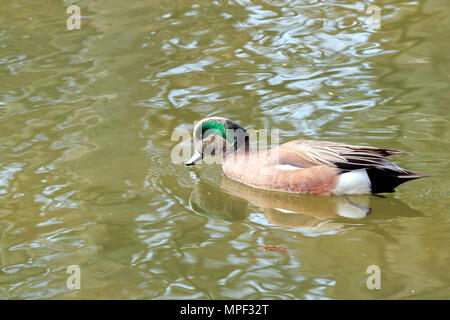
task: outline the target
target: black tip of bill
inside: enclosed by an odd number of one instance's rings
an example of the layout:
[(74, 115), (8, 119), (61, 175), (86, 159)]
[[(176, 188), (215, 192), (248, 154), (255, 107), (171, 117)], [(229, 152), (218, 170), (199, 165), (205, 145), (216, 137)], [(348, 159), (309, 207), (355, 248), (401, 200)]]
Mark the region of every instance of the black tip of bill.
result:
[(188, 166), (190, 166), (195, 165), (195, 164), (197, 161), (202, 159), (202, 154), (196, 151), (195, 151), (193, 156), (187, 161), (185, 165)]

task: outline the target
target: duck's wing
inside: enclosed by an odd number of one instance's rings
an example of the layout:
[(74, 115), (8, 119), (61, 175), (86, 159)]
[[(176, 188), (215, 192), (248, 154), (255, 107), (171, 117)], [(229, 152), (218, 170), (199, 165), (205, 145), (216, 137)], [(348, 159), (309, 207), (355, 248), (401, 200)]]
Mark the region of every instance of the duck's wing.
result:
[(295, 140), (284, 144), (279, 147), (279, 158), (280, 164), (288, 164), (304, 168), (315, 166), (323, 166), (336, 167), (348, 171), (371, 167), (381, 167), (386, 166), (392, 169), (402, 169), (389, 161), (386, 158), (392, 155), (406, 153), (405, 151), (393, 149), (379, 148), (367, 146), (358, 146), (324, 141), (302, 140)]
[(279, 164), (285, 165), (289, 165), (301, 168), (307, 168), (315, 166), (321, 166), (334, 167), (339, 169), (341, 173), (356, 170), (365, 169), (371, 181), (373, 193), (386, 192), (392, 192), (394, 188), (400, 184), (409, 180), (420, 178), (428, 175), (410, 172), (387, 160), (388, 156), (409, 152), (393, 149), (379, 148), (367, 146), (359, 146), (323, 141), (301, 140), (295, 140), (282, 145), (278, 148), (278, 158)]

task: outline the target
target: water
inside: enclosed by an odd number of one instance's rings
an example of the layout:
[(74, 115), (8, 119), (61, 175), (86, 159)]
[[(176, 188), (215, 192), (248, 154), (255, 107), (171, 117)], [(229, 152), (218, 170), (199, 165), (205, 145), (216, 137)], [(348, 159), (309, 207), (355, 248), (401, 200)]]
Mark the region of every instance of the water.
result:
[[(232, 1), (80, 1), (81, 30), (66, 30), (67, 8), (72, 1), (12, 1), (0, 2), (0, 279), (0, 298), (5, 299), (349, 299), (448, 299), (450, 295), (449, 258), (450, 223), (449, 192), (450, 19), (448, 0), (400, 1), (293, 1), (246, 0)], [(170, 154), (177, 142), (170, 139), (174, 129), (192, 129), (194, 122), (208, 116), (226, 116), (251, 129), (279, 129), (281, 142), (303, 138), (404, 149), (413, 154), (395, 156), (395, 162), (410, 170), (434, 175), (400, 186), (394, 195), (355, 197), (351, 199), (372, 209), (372, 214), (358, 220), (335, 215), (341, 200), (335, 197), (291, 196), (256, 191), (225, 179), (218, 166), (188, 168), (171, 163)], [(68, 265), (81, 267), (81, 290), (71, 290), (66, 286)], [(366, 285), (368, 266), (377, 264), (381, 271), (381, 289), (369, 290)], [(380, 30), (367, 23), (367, 9), (372, 3), (382, 9)], [(266, 245), (283, 246), (288, 252), (263, 250)], [(303, 214), (290, 214), (285, 210), (299, 211)]]

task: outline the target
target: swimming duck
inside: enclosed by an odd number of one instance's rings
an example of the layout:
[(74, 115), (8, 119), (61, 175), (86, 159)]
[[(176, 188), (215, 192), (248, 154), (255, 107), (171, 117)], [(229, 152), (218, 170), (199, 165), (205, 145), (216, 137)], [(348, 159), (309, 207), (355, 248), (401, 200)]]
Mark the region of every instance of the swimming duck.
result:
[(264, 150), (253, 150), (250, 146), (249, 132), (236, 122), (226, 118), (218, 117), (209, 117), (200, 121), (195, 125), (193, 135), (195, 153), (185, 165), (190, 166), (202, 159), (205, 155), (221, 153), (223, 157), (222, 168), (225, 176), (250, 186), (268, 190), (306, 194), (329, 195), (372, 194), (393, 192), (397, 186), (407, 181), (424, 177), (429, 175), (410, 172), (387, 160), (387, 157), (407, 152), (394, 149), (379, 148), (367, 146), (358, 146), (332, 142), (308, 140), (294, 140), (273, 148)]

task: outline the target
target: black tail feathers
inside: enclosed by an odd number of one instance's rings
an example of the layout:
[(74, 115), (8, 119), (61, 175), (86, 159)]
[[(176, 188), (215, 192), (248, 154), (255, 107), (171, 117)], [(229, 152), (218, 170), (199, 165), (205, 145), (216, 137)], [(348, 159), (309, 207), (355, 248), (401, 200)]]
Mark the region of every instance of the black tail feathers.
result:
[(430, 176), (431, 175), (410, 172), (405, 170), (401, 172), (394, 170), (387, 169), (383, 168), (367, 168), (367, 173), (371, 182), (371, 190), (373, 194), (394, 192), (394, 189), (401, 184), (408, 181)]

